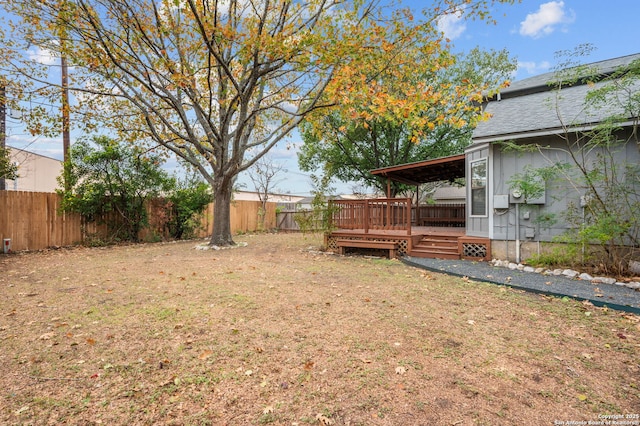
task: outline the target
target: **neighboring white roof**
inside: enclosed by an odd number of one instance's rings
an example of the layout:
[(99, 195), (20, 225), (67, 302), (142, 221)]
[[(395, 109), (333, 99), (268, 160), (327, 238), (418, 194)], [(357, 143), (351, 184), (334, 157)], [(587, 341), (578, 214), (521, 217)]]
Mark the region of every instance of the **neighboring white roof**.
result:
[(445, 187), (440, 187), (435, 190), (432, 197), (434, 200), (449, 199), (456, 199), (465, 200), (466, 196), (466, 187), (450, 186)]
[[(288, 194), (269, 194), (268, 200), (269, 202), (284, 203), (297, 203), (305, 197), (301, 196)], [(260, 201), (260, 198), (258, 192), (244, 191), (238, 191), (233, 194), (233, 199), (240, 201)]]

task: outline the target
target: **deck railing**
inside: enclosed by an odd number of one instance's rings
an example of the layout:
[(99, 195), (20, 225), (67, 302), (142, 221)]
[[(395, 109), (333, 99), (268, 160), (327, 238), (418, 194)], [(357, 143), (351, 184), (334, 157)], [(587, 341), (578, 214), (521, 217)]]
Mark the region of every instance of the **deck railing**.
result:
[(418, 226), (436, 226), (459, 227), (465, 227), (465, 204), (435, 204), (433, 205), (421, 205), (413, 209), (412, 214), (412, 222)]
[(366, 234), (371, 230), (405, 230), (407, 235), (411, 235), (411, 198), (393, 198), (391, 199), (338, 200), (331, 201), (332, 220), (332, 224), (335, 228), (342, 229), (362, 229)]

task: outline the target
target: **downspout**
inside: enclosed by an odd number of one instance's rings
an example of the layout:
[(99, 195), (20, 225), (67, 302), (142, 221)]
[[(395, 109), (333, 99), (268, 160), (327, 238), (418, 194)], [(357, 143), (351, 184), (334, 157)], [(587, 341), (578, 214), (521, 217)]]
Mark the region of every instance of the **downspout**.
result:
[(515, 203), (515, 210), (516, 220), (515, 224), (516, 240), (516, 263), (520, 264), (520, 226), (519, 207), (519, 203)]

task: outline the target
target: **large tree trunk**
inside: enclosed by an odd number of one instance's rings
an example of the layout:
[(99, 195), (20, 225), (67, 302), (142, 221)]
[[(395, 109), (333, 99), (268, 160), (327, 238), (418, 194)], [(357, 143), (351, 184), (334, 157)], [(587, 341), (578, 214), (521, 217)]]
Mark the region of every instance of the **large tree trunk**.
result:
[(210, 245), (222, 246), (227, 246), (235, 244), (232, 238), (230, 223), (230, 208), (232, 192), (232, 185), (226, 185), (222, 182), (218, 182), (213, 185), (214, 194), (213, 231), (210, 242)]

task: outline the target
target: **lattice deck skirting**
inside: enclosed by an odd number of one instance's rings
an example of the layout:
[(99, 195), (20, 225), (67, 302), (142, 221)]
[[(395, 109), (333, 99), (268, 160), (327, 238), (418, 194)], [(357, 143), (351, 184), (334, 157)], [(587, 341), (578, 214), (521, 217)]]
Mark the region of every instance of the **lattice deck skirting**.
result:
[(487, 261), (491, 259), (491, 247), (490, 240), (486, 238), (468, 237), (461, 237), (458, 239), (459, 251), (462, 259), (477, 260), (483, 260)]

